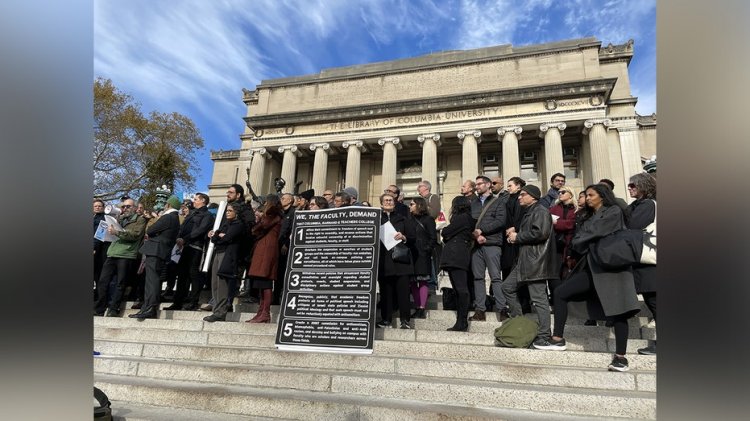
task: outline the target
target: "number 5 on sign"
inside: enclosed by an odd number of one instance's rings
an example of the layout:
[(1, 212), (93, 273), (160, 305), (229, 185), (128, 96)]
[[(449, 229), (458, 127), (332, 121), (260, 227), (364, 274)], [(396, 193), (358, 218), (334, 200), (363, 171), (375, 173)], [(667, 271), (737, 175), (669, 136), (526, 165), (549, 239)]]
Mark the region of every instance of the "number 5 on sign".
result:
[(283, 334), (283, 335), (288, 337), (292, 335), (293, 332), (292, 323), (287, 323), (284, 325)]

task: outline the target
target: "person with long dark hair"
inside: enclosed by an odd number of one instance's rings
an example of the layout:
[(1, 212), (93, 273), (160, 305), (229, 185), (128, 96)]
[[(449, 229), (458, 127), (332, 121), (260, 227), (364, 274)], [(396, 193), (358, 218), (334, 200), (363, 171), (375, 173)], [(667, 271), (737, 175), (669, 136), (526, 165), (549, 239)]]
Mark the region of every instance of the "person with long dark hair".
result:
[(571, 242), (571, 250), (579, 256), (577, 264), (571, 276), (556, 289), (554, 299), (554, 331), (547, 347), (534, 346), (539, 349), (556, 350), (566, 350), (566, 343), (563, 337), (568, 311), (567, 306), (570, 301), (586, 301), (590, 319), (598, 320), (605, 319), (613, 324), (616, 346), (615, 354), (608, 368), (612, 371), (628, 371), (628, 361), (625, 357), (627, 347), (628, 319), (639, 312), (640, 306), (636, 295), (632, 272), (629, 267), (621, 270), (605, 270), (590, 257), (589, 248), (601, 238), (624, 228), (623, 215), (610, 189), (606, 185), (597, 184), (586, 187), (586, 207), (582, 215), (582, 220)]
[(557, 256), (559, 272), (560, 278), (548, 281), (550, 293), (550, 303), (553, 302), (554, 291), (567, 276), (570, 269), (567, 265), (565, 257), (567, 254), (569, 246), (575, 231), (577, 203), (573, 190), (568, 186), (562, 186), (558, 191), (558, 198), (554, 206), (548, 209), (553, 219), (553, 228), (555, 233)]
[[(398, 304), (401, 322), (400, 329), (412, 329), (410, 322), (409, 279), (414, 273), (412, 256), (407, 264), (392, 260), (394, 248), (387, 250), (381, 240), (378, 276), (380, 291), (381, 320), (376, 326), (382, 328), (388, 328), (392, 326), (392, 320), (394, 289)], [(381, 210), (381, 225), (390, 222), (395, 230), (394, 239), (404, 243), (411, 249), (415, 241), (415, 233), (410, 224), (406, 224), (406, 217), (394, 212), (395, 206), (395, 199), (390, 194), (384, 194), (380, 196)]]
[(278, 275), (279, 252), (279, 233), (281, 229), (282, 217), (282, 209), (278, 196), (269, 193), (261, 211), (256, 211), (255, 215), (257, 222), (253, 228), (252, 232), (255, 237), (255, 243), (253, 255), (248, 273), (253, 287), (261, 290), (259, 308), (255, 316), (245, 322), (254, 323), (266, 323), (271, 322), (270, 309), (273, 298), (273, 287)]
[(416, 237), (412, 252), (414, 259), (414, 277), (410, 283), (412, 295), (416, 309), (410, 317), (414, 318), (426, 319), (426, 312), (425, 308), (428, 294), (428, 285), (432, 271), (432, 257), (433, 251), (437, 243), (437, 236), (435, 220), (429, 215), (427, 202), (423, 197), (413, 198), (409, 206), (410, 216), (406, 221), (410, 228), (415, 231)]
[[(637, 199), (629, 205), (630, 213), (626, 226), (630, 229), (643, 230), (656, 219), (656, 179), (648, 173), (640, 173), (632, 176), (628, 185), (628, 191), (631, 197)], [(649, 265), (637, 264), (632, 267), (636, 292), (642, 295), (646, 305), (651, 312), (655, 322), (657, 317), (656, 304), (656, 265)], [(638, 353), (645, 355), (656, 355), (656, 340), (647, 347), (638, 349)]]
[(465, 196), (457, 196), (452, 200), (450, 218), (450, 224), (441, 230), (442, 239), (444, 244), (441, 257), (440, 267), (448, 272), (452, 286), (456, 293), (457, 299), (456, 307), (457, 313), (456, 323), (447, 331), (467, 331), (469, 326), (468, 319), (470, 296), (469, 285), (471, 262), (471, 251), (474, 241), (472, 233), (476, 222), (471, 215), (471, 200)]

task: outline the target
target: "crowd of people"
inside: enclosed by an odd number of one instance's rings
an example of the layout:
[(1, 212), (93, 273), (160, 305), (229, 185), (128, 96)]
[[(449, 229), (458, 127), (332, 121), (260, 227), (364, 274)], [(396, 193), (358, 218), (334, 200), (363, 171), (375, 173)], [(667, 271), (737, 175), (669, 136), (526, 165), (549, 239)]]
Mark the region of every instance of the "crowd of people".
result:
[[(499, 322), (534, 312), (539, 325), (533, 349), (565, 351), (564, 333), (570, 301), (586, 301), (589, 318), (587, 326), (602, 321), (614, 329), (616, 348), (609, 370), (626, 371), (628, 320), (640, 311), (639, 293), (656, 320), (656, 265), (637, 264), (616, 270), (605, 269), (591, 258), (590, 250), (601, 238), (623, 229), (644, 230), (656, 217), (656, 177), (644, 172), (631, 176), (627, 189), (633, 201), (629, 204), (613, 195), (614, 183), (606, 178), (578, 193), (566, 185), (564, 174), (553, 174), (547, 194), (522, 179), (480, 176), (462, 183), (460, 194), (452, 199), (448, 224), (441, 223), (441, 201), (426, 179), (417, 184), (419, 195), (406, 203), (398, 186), (390, 185), (379, 197), (381, 224), (390, 223), (395, 230), (394, 238), (410, 251), (396, 257), (397, 247), (389, 249), (381, 242), (378, 273), (380, 295), (378, 328), (393, 328), (393, 315), (397, 310), (401, 329), (414, 329), (413, 319), (427, 317), (427, 296), (435, 289), (440, 271), (447, 273), (457, 298), (456, 321), (449, 331), (467, 331), (471, 322), (486, 321), (493, 310)], [(106, 228), (115, 239), (112, 243), (94, 239), (95, 316), (120, 316), (127, 291), (139, 311), (129, 316), (138, 319), (157, 318), (160, 302), (172, 301), (166, 310), (204, 310), (212, 312), (203, 319), (208, 322), (225, 321), (236, 297), (260, 304), (250, 323), (270, 323), (270, 306), (280, 302), (295, 211), (370, 205), (359, 201), (357, 189), (349, 187), (337, 192), (327, 189), (318, 197), (312, 189), (298, 194), (268, 194), (260, 200), (246, 200), (243, 187), (234, 183), (226, 192), (226, 209), (221, 216), (206, 194), (198, 193), (185, 202), (172, 195), (158, 211), (149, 212), (132, 198), (124, 197), (118, 205), (120, 230)], [(94, 199), (94, 231), (104, 218), (105, 202)], [(199, 270), (210, 243), (214, 250), (208, 274)], [(656, 341), (637, 352), (655, 356)], [(211, 288), (211, 300), (200, 304), (201, 290)]]

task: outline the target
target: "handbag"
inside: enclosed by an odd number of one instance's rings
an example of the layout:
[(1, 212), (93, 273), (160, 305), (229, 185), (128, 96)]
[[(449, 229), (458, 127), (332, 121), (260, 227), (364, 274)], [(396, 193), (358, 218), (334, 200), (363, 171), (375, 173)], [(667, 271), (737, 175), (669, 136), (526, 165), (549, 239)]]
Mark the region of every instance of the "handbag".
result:
[(647, 226), (643, 231), (643, 247), (639, 262), (642, 264), (656, 265), (656, 202), (654, 199), (655, 212), (654, 221)]
[(589, 248), (593, 261), (606, 270), (622, 270), (632, 265), (640, 262), (640, 258), (643, 246), (643, 232), (639, 230), (634, 230), (624, 229), (610, 234), (600, 239), (594, 243), (590, 244)]
[(457, 296), (456, 292), (453, 288), (445, 287), (441, 287), (442, 295), (443, 310), (457, 310)]
[(392, 259), (394, 262), (408, 264), (412, 263), (412, 258), (410, 250), (404, 243), (398, 243), (392, 250)]

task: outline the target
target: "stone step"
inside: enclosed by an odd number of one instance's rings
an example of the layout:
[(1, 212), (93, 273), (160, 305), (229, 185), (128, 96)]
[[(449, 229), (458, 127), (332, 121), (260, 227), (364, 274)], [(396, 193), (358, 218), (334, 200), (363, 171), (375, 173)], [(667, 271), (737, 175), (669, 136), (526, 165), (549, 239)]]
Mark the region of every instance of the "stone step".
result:
[(420, 381), (399, 376), (367, 377), (348, 375), (333, 376), (325, 391), (321, 391), (229, 385), (209, 382), (181, 381), (97, 374), (95, 385), (106, 392), (112, 399), (150, 405), (166, 405), (224, 413), (265, 416), (269, 414), (292, 419), (393, 419), (384, 408), (391, 408), (401, 412), (398, 419), (411, 418), (401, 411), (417, 411), (435, 416), (445, 411), (449, 415), (475, 416), (498, 419), (519, 419), (504, 411), (511, 410), (524, 412), (539, 419), (549, 419), (557, 413), (579, 416), (655, 419), (656, 401), (654, 393), (640, 392), (580, 391), (572, 393), (567, 389), (556, 387), (524, 386), (461, 380)]
[[(454, 311), (436, 310), (427, 311), (427, 319), (413, 319), (415, 329), (444, 331), (455, 323), (456, 316)], [(597, 336), (603, 336), (614, 337), (612, 329), (607, 327), (601, 321), (599, 326), (583, 326), (584, 319), (569, 318), (566, 325), (566, 335), (578, 336), (579, 334), (590, 333)], [(656, 328), (644, 327), (649, 321), (645, 318), (636, 318), (630, 318), (629, 338), (636, 339), (656, 339)], [(203, 317), (207, 316), (208, 312), (190, 311), (179, 311), (163, 310), (158, 313), (159, 320), (180, 320), (198, 322), (202, 322)], [(494, 315), (489, 316), (487, 322), (471, 322), (469, 332), (484, 332), (491, 333), (502, 324)], [(254, 313), (236, 312), (227, 313), (226, 322), (243, 322), (253, 317)], [(197, 324), (185, 323), (183, 328), (187, 330), (200, 330)], [(275, 310), (272, 306), (272, 322), (278, 322), (278, 306)], [(130, 320), (127, 315), (135, 313), (139, 310), (125, 310), (123, 318)], [(398, 313), (394, 313), (394, 326), (399, 326), (400, 321)], [(99, 320), (113, 319), (117, 320), (119, 318), (105, 318), (95, 317), (95, 324), (104, 323)], [(148, 327), (155, 319), (145, 319), (143, 327)], [(526, 317), (536, 320), (536, 315), (527, 313)], [(227, 325), (228, 323), (217, 322), (213, 324), (217, 326)], [(267, 325), (269, 324), (255, 324), (252, 326)], [(554, 323), (554, 314), (550, 319)], [(141, 323), (136, 320), (134, 323)]]
[[(387, 371), (397, 358), (454, 361), (500, 363), (577, 368), (591, 368), (605, 370), (612, 357), (611, 353), (572, 351), (547, 351), (528, 349), (515, 349), (489, 346), (458, 344), (446, 344), (438, 346), (429, 343), (390, 341), (376, 341), (371, 356), (278, 351), (272, 346), (238, 344), (232, 341), (222, 344), (199, 345), (152, 342), (144, 341), (140, 343), (99, 338), (95, 338), (94, 349), (104, 356), (127, 356), (151, 358), (166, 358), (174, 360), (217, 362), (228, 363), (265, 364), (277, 366), (294, 366), (325, 369), (344, 367), (350, 370), (367, 371)], [(656, 357), (633, 354), (627, 354), (631, 370), (653, 373), (656, 369)]]
[(600, 369), (568, 367), (554, 367), (495, 362), (469, 362), (457, 360), (445, 361), (422, 358), (405, 358), (358, 356), (349, 360), (356, 363), (353, 369), (347, 365), (319, 367), (319, 360), (307, 352), (300, 357), (277, 361), (282, 366), (267, 362), (260, 365), (247, 362), (235, 363), (206, 360), (197, 361), (184, 359), (174, 360), (150, 357), (105, 355), (94, 358), (94, 373), (136, 376), (177, 380), (197, 380), (251, 386), (262, 386), (290, 388), (302, 388), (306, 390), (325, 390), (332, 376), (344, 373), (348, 375), (379, 375), (390, 374), (408, 376), (489, 381), (508, 383), (576, 388), (655, 392), (655, 376), (654, 372), (634, 371), (623, 373), (610, 372)]
[(217, 413), (200, 410), (193, 410), (181, 408), (138, 404), (131, 402), (110, 400), (111, 404), (113, 419), (119, 421), (172, 421), (176, 420), (185, 421), (268, 421), (272, 420), (276, 421), (281, 419), (277, 418), (251, 416), (244, 416), (236, 414)]

